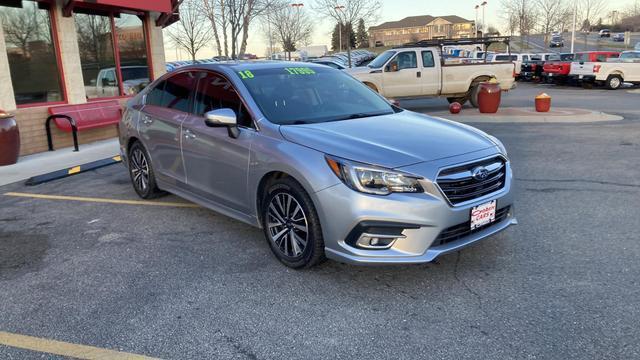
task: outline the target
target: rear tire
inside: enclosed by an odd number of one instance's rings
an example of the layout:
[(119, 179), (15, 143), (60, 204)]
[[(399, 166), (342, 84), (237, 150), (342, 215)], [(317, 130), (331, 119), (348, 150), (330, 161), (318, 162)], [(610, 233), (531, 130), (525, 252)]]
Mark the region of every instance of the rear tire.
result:
[(269, 184), (263, 198), (261, 211), (262, 225), (266, 240), (275, 256), (285, 265), (295, 269), (311, 267), (320, 263), (325, 260), (324, 244), (320, 222), (311, 198), (300, 184), (292, 178), (286, 177), (274, 181)]
[(605, 83), (606, 88), (610, 90), (615, 90), (619, 89), (622, 85), (623, 84), (623, 80), (621, 76), (617, 75), (609, 75), (606, 80)]
[(165, 194), (157, 186), (155, 175), (148, 153), (142, 144), (138, 140), (129, 148), (128, 161), (129, 173), (134, 189), (139, 196), (144, 199), (151, 199), (156, 198)]

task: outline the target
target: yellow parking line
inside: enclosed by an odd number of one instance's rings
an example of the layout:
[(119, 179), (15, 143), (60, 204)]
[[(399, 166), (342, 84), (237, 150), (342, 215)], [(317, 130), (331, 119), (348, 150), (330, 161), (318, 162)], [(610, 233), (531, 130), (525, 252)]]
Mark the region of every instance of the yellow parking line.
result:
[(157, 359), (145, 356), (90, 346), (40, 338), (4, 332), (0, 331), (0, 345), (35, 351), (82, 359), (111, 359), (118, 360), (122, 359), (133, 360), (140, 360)]
[(69, 176), (70, 175), (80, 172), (81, 168), (80, 166), (76, 166), (72, 168), (71, 167), (68, 171)]
[(39, 194), (14, 192), (6, 192), (4, 196), (22, 197), (51, 200), (59, 200), (74, 201), (87, 202), (106, 203), (117, 204), (136, 205), (159, 206), (190, 208), (196, 208), (201, 206), (192, 203), (172, 202), (153, 201), (135, 200), (127, 200), (103, 198), (83, 197)]

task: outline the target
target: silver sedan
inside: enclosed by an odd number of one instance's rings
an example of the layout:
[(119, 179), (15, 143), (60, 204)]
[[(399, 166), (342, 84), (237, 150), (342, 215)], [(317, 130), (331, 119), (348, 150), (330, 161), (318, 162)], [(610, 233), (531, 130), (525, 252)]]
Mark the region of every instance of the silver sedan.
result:
[(347, 74), (322, 65), (281, 62), (232, 62), (183, 67), (156, 80), (128, 103), (119, 127), (121, 150), (135, 190), (142, 198), (149, 199), (170, 192), (218, 212), (262, 229), (273, 252), (282, 263), (293, 268), (313, 266), (326, 258), (357, 264), (421, 263), (431, 261), (440, 255), (457, 250), (503, 230), (515, 222), (512, 189), (512, 172), (505, 148), (497, 139), (471, 127), (398, 108)]

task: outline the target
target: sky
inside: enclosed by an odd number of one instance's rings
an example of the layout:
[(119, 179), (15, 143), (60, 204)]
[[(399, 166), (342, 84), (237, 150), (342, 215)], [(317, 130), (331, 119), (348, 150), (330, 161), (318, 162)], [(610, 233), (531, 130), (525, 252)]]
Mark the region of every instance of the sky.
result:
[[(408, 16), (425, 15), (439, 16), (450, 15), (457, 15), (470, 20), (475, 20), (475, 5), (480, 4), (483, 0), (381, 0), (382, 6), (378, 21), (366, 25), (371, 26), (388, 21), (397, 21)], [(330, 45), (330, 34), (334, 25), (331, 20), (317, 16), (311, 7), (312, 0), (296, 0), (295, 3), (305, 3), (305, 10), (314, 21), (315, 29), (310, 45)], [(248, 44), (248, 52), (264, 57), (267, 46), (267, 42), (259, 25), (253, 25)], [(487, 0), (488, 4), (485, 8), (485, 19), (487, 24), (495, 26), (501, 29), (503, 20), (500, 18), (501, 0)], [(165, 52), (167, 61), (177, 60), (176, 56), (181, 59), (188, 59), (186, 52), (177, 51), (170, 44), (165, 43)], [(636, 0), (608, 0), (609, 10), (621, 10)], [(198, 53), (198, 58), (207, 58), (217, 55), (214, 50), (212, 41), (212, 46)], [(482, 23), (482, 12), (481, 9), (478, 13), (478, 20)], [(574, 0), (564, 0), (569, 2)]]

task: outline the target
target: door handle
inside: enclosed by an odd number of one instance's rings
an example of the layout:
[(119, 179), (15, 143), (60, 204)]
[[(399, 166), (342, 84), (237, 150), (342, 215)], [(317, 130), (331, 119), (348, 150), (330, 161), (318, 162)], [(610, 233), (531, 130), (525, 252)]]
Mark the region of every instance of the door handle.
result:
[(421, 78), (421, 73), (419, 70), (416, 74), (417, 78)]
[(196, 135), (191, 131), (187, 129), (184, 132), (184, 137), (189, 140), (197, 138), (196, 137)]
[(153, 119), (150, 117), (146, 115), (143, 115), (143, 119), (142, 120), (143, 124), (148, 125), (152, 124), (153, 123)]

